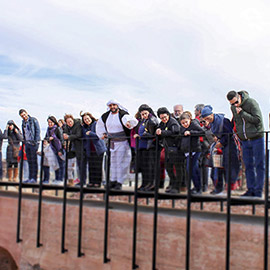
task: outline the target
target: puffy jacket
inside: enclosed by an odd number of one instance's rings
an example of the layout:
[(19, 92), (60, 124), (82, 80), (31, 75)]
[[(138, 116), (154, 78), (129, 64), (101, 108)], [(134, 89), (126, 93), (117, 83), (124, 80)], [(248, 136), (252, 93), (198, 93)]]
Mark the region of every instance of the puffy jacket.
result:
[(177, 135), (179, 135), (180, 131), (180, 126), (177, 121), (177, 120), (173, 118), (172, 119), (171, 115), (167, 123), (160, 122), (159, 127), (162, 131), (161, 132), (161, 137), (163, 140), (164, 147), (165, 146), (172, 146), (179, 147), (179, 137), (174, 136)]
[[(192, 120), (189, 127), (188, 128), (184, 128), (182, 125), (180, 132), (182, 136), (181, 145), (181, 150), (186, 153), (187, 153), (189, 152), (190, 142), (191, 139), (191, 152), (201, 152), (201, 149), (200, 136), (204, 136), (205, 132), (203, 128), (200, 126), (199, 122), (195, 119), (193, 120)], [(185, 131), (189, 131), (191, 135), (187, 136), (184, 136)]]
[(240, 106), (243, 110), (238, 114), (237, 115), (236, 108), (233, 104), (231, 107), (231, 110), (233, 114), (233, 120), (235, 121), (236, 131), (238, 135), (241, 140), (253, 139), (262, 138), (264, 135), (264, 130), (262, 113), (258, 104), (254, 99), (250, 98), (248, 93), (245, 91), (241, 91), (237, 93), (242, 96), (242, 100)]
[[(69, 139), (68, 139), (70, 143), (69, 144), (68, 151), (70, 152), (70, 151), (74, 153), (75, 151), (75, 155), (77, 159), (81, 159), (82, 158), (83, 150), (82, 133), (82, 129), (81, 122), (79, 119), (74, 119), (74, 125), (71, 127), (70, 128), (67, 124), (65, 127), (63, 133), (65, 133), (69, 135)], [(68, 157), (72, 157), (70, 154), (70, 153), (68, 153)]]

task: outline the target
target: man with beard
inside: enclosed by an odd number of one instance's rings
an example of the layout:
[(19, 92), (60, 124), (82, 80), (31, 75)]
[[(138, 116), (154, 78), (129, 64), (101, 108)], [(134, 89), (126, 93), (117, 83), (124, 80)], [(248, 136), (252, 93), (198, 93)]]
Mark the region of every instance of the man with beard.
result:
[(130, 116), (125, 108), (124, 108), (115, 100), (110, 100), (107, 104), (109, 110), (101, 116), (97, 123), (96, 128), (96, 132), (99, 138), (103, 139), (110, 138), (110, 151), (111, 155), (110, 164), (110, 188), (118, 190), (122, 190), (122, 185), (125, 180), (127, 176), (131, 160), (131, 150), (129, 145), (130, 131), (132, 128), (136, 126), (138, 122), (135, 117)]

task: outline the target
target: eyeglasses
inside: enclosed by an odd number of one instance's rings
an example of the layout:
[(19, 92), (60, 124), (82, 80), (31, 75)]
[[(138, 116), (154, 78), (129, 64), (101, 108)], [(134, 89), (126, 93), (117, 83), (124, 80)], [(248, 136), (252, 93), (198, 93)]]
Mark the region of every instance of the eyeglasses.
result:
[(164, 116), (159, 118), (162, 120), (164, 120), (168, 118), (168, 116)]

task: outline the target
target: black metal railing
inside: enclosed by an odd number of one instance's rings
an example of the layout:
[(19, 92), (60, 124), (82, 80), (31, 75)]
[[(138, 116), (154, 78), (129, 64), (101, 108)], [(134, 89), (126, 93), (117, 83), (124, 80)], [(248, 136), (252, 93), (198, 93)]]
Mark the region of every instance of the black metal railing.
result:
[[(137, 230), (138, 200), (142, 198), (154, 198), (153, 215), (152, 269), (156, 269), (156, 259), (158, 255), (156, 251), (158, 222), (158, 204), (159, 200), (170, 200), (173, 202), (176, 200), (184, 200), (187, 202), (186, 213), (186, 254), (185, 269), (190, 270), (190, 247), (192, 212), (191, 207), (192, 203), (201, 203), (201, 210), (204, 202), (220, 202), (221, 211), (223, 211), (223, 205), (225, 201), (227, 206), (226, 219), (226, 248), (225, 252), (226, 256), (225, 269), (230, 270), (230, 256), (231, 248), (230, 244), (231, 226), (231, 206), (246, 205), (251, 205), (255, 215), (255, 205), (264, 205), (264, 269), (268, 270), (268, 239), (269, 194), (269, 132), (265, 132), (265, 178), (264, 199), (232, 196), (230, 187), (231, 183), (230, 173), (231, 169), (231, 154), (230, 149), (228, 154), (229, 164), (227, 176), (227, 183), (228, 187), (227, 196), (201, 195), (192, 195), (191, 190), (192, 164), (191, 140), (190, 139), (189, 163), (187, 183), (187, 193), (170, 194), (159, 191), (160, 171), (160, 142), (159, 137), (155, 137), (155, 187), (154, 191), (142, 191), (138, 190), (139, 179), (138, 162), (138, 138), (136, 139), (135, 160), (135, 175), (134, 190), (130, 189), (115, 190), (111, 189), (110, 184), (111, 150), (107, 150), (105, 175), (106, 183), (105, 188), (97, 188), (85, 187), (82, 180), (79, 186), (68, 186), (68, 157), (66, 154), (65, 167), (65, 176), (62, 186), (50, 185), (44, 185), (42, 181), (43, 175), (43, 168), (44, 151), (43, 142), (41, 145), (41, 159), (40, 180), (39, 184), (35, 183), (23, 183), (23, 158), (20, 160), (19, 183), (9, 182), (0, 182), (1, 186), (18, 186), (18, 202), (17, 229), (16, 242), (22, 241), (20, 236), (23, 189), (38, 189), (38, 208), (37, 231), (36, 248), (43, 247), (40, 241), (42, 219), (41, 221), (43, 190), (63, 190), (62, 230), (61, 247), (61, 253), (69, 252), (65, 247), (67, 196), (68, 192), (75, 192), (79, 193), (79, 214), (78, 231), (77, 256), (80, 257), (84, 255), (82, 251), (82, 241), (83, 205), (84, 195), (88, 193), (95, 193), (104, 194), (105, 204), (104, 244), (103, 263), (109, 263), (111, 259), (108, 255), (108, 232), (110, 208), (110, 197), (115, 196), (126, 196), (133, 197), (134, 201), (132, 254), (131, 269), (139, 268), (136, 257), (137, 249)], [(79, 179), (83, 178), (81, 170)], [(110, 137), (107, 144), (112, 143)]]

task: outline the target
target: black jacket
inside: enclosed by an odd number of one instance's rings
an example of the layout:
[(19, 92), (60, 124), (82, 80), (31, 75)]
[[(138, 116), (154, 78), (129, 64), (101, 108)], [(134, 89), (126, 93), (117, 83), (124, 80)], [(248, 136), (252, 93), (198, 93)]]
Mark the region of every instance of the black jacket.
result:
[[(70, 128), (67, 124), (65, 127), (63, 133), (65, 133), (69, 135), (69, 140), (68, 138), (69, 143), (68, 152), (70, 152), (70, 150), (73, 154), (75, 151), (75, 155), (77, 159), (81, 159), (82, 158), (83, 150), (82, 131), (81, 121), (78, 119), (74, 119), (74, 125), (71, 127)], [(72, 158), (72, 153), (70, 156), (68, 153), (68, 157)]]
[(173, 118), (172, 119), (171, 115), (167, 123), (160, 122), (159, 126), (157, 127), (159, 128), (163, 131), (161, 133), (161, 137), (163, 144), (166, 150), (166, 146), (174, 146), (179, 148), (180, 144), (180, 141), (178, 136), (175, 135), (179, 135), (180, 131), (180, 126), (177, 121), (177, 120)]
[[(181, 144), (181, 150), (186, 153), (190, 152), (189, 151), (190, 143), (190, 139), (191, 141), (191, 152), (201, 152), (201, 146), (200, 139), (199, 137), (204, 135), (206, 133), (205, 132), (201, 126), (199, 124), (197, 120), (192, 120), (189, 127), (188, 128), (184, 128), (182, 125), (180, 131), (182, 137)], [(191, 135), (189, 136), (184, 136), (185, 131), (190, 131)]]

